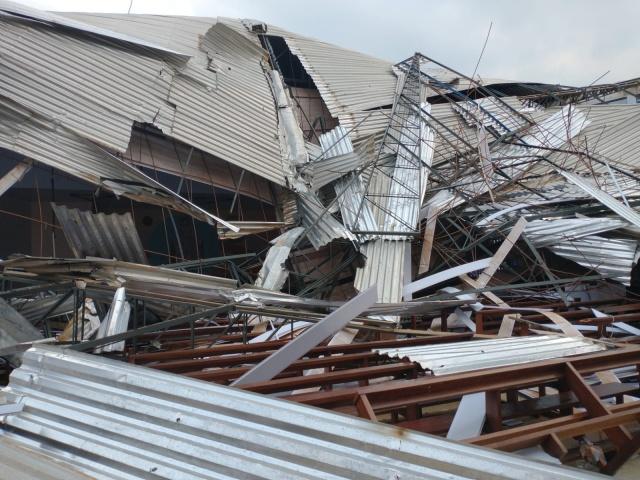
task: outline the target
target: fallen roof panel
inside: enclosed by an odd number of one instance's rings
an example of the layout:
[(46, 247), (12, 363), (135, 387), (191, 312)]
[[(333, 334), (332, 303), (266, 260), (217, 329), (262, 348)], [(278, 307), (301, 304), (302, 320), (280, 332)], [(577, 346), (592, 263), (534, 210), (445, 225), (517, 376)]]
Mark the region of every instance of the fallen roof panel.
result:
[(540, 478), (575, 479), (600, 477), (586, 472), (530, 461), (511, 455), (463, 444), (349, 416), (112, 360), (50, 347), (37, 347), (25, 352), (22, 367), (13, 373), (8, 392), (26, 396), (24, 411), (6, 417), (7, 437), (27, 445), (39, 445), (51, 456), (67, 460), (83, 471), (98, 478), (118, 479), (145, 476), (150, 472), (157, 478), (284, 478), (295, 479), (382, 478), (422, 479), (431, 478)]

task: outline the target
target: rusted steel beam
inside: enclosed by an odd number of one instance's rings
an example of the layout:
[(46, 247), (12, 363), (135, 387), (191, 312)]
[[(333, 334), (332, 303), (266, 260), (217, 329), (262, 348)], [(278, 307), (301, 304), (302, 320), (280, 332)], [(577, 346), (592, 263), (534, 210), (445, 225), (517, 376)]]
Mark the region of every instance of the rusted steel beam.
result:
[(422, 403), (435, 403), (439, 401), (454, 399), (466, 394), (491, 390), (505, 391), (511, 389), (518, 389), (550, 383), (564, 377), (566, 361), (571, 361), (576, 370), (582, 375), (640, 363), (640, 347), (628, 347), (576, 357), (561, 358), (526, 364), (433, 377), (428, 377), (405, 381), (393, 381), (365, 387), (345, 389), (333, 392), (320, 392), (289, 396), (288, 399), (327, 408), (351, 402), (354, 395), (362, 393), (367, 395), (374, 408), (394, 409)]
[[(291, 364), (285, 371), (302, 371), (308, 369), (328, 367), (332, 367), (340, 365), (359, 364), (365, 364), (371, 361), (383, 358), (376, 354), (369, 352), (359, 353), (328, 357), (315, 358), (299, 360)], [(204, 380), (227, 380), (237, 378), (253, 367), (248, 366), (247, 367), (223, 368), (215, 370), (194, 371), (183, 373), (187, 376)]]
[[(413, 364), (405, 363), (399, 364), (383, 365), (377, 366), (344, 370), (292, 378), (278, 379), (250, 384), (242, 385), (241, 389), (262, 393), (272, 393), (316, 386), (330, 385), (361, 380), (365, 380), (389, 376), (408, 375), (415, 375), (416, 368)], [(351, 395), (349, 403), (353, 404), (355, 396)]]
[[(216, 355), (225, 355), (233, 353), (259, 352), (263, 351), (274, 350), (287, 343), (288, 339), (250, 344), (232, 345), (220, 345), (208, 348), (196, 349), (187, 349), (179, 351), (165, 352), (142, 353), (131, 355), (130, 360), (136, 363), (208, 357)], [(416, 346), (470, 340), (473, 336), (472, 332), (442, 336), (438, 336), (402, 339), (383, 340), (342, 345), (322, 346), (313, 348), (308, 352), (320, 355), (342, 353), (350, 353), (366, 351), (381, 348), (387, 348), (409, 346)]]
[(373, 409), (366, 395), (358, 395), (355, 403), (358, 414), (359, 417), (369, 419), (367, 420), (377, 421), (377, 418)]
[[(509, 446), (512, 440), (530, 435), (539, 434), (538, 438), (542, 438), (560, 427), (576, 423), (588, 419), (588, 413), (584, 411), (565, 416), (521, 426), (493, 433), (484, 434), (480, 436), (463, 440), (467, 443), (495, 448), (499, 446)], [(612, 414), (617, 413), (631, 411), (637, 409), (638, 405), (634, 403), (628, 403), (624, 404), (610, 406)]]
[[(565, 366), (565, 378), (569, 387), (576, 395), (591, 417), (603, 417), (611, 415), (611, 413), (607, 406), (602, 402), (597, 394), (592, 390), (572, 364), (569, 361)], [(607, 436), (616, 446), (619, 449), (627, 442), (631, 440), (631, 435), (623, 428), (619, 426), (603, 430)]]
[(623, 425), (640, 420), (640, 406), (635, 406), (631, 409), (595, 418), (588, 418), (578, 421), (571, 421), (567, 419), (568, 423), (564, 425), (541, 429), (537, 431), (526, 434), (512, 434), (509, 438), (496, 441), (477, 442), (472, 439), (467, 443), (474, 443), (474, 444), (510, 452), (538, 445), (545, 441), (549, 435), (554, 434), (561, 440), (619, 427)]

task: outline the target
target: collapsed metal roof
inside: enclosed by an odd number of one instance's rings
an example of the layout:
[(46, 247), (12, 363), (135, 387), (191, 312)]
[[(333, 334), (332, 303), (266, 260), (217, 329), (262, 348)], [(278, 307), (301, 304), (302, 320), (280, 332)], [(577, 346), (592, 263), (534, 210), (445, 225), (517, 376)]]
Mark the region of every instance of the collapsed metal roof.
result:
[(226, 387), (211, 384), (120, 362), (48, 347), (38, 347), (25, 352), (22, 367), (14, 371), (7, 394), (25, 400), (23, 411), (6, 417), (5, 423), (12, 428), (2, 435), (30, 448), (38, 444), (45, 447), (48, 456), (68, 462), (94, 478), (125, 479), (151, 474), (158, 478), (352, 478), (520, 478), (525, 471), (528, 478), (588, 478), (589, 474), (461, 444), (430, 436)]

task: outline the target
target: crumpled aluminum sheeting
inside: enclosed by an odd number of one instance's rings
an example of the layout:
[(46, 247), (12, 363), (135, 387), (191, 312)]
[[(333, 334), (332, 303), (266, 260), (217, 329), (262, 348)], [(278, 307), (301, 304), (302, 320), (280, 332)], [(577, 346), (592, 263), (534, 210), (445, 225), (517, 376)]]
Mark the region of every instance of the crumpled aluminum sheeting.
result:
[(287, 231), (271, 241), (272, 246), (269, 250), (255, 282), (255, 286), (275, 291), (281, 290), (290, 272), (285, 268), (285, 263), (289, 256), (291, 249), (296, 241), (305, 230), (303, 227), (297, 227)]
[(57, 218), (61, 224), (66, 238), (72, 251), (77, 258), (93, 257), (114, 258), (124, 261), (143, 264), (148, 263), (142, 244), (130, 212), (122, 214), (115, 214), (94, 213), (51, 203), (52, 207)]
[(573, 218), (549, 220), (533, 220), (528, 222), (525, 231), (527, 238), (532, 242), (535, 247), (542, 247), (553, 245), (562, 244), (568, 240), (572, 240), (625, 227), (630, 224), (624, 220), (616, 218), (590, 218)]
[(603, 275), (610, 276), (628, 286), (630, 282), (631, 271), (638, 259), (638, 242), (634, 240), (606, 238), (595, 236), (588, 236), (564, 242), (547, 247), (554, 253), (575, 262), (587, 268), (592, 269)]
[(352, 241), (356, 240), (355, 235), (328, 212), (314, 193), (298, 193), (298, 213), (300, 214), (302, 226), (307, 230), (307, 237), (316, 250), (325, 245), (338, 238), (343, 238)]
[(594, 342), (582, 337), (542, 336), (530, 336), (526, 337), (514, 337), (451, 343), (413, 347), (394, 348), (376, 350), (381, 354), (393, 357), (406, 358), (421, 365), (424, 369), (432, 371), (434, 375), (440, 375), (464, 372), (488, 368), (493, 368), (573, 355), (589, 353), (606, 350), (603, 344)]
[(53, 458), (66, 460), (82, 471), (101, 480), (118, 480), (146, 477), (189, 480), (244, 478), (330, 479), (334, 480), (351, 478), (419, 480), (428, 479), (500, 478), (507, 479), (531, 478), (582, 479), (591, 477), (588, 472), (531, 461), (498, 451), (477, 447), (354, 417), (131, 364), (53, 347), (37, 347), (25, 352), (23, 366), (13, 372), (7, 393), (26, 396), (24, 411), (5, 418), (7, 438), (44, 452)]

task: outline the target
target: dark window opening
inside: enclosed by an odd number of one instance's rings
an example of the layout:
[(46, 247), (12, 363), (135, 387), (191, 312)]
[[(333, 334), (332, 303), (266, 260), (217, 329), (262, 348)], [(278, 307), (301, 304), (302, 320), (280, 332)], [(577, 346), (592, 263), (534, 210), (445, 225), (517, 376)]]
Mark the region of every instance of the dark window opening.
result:
[(285, 84), (291, 87), (312, 88), (316, 88), (314, 82), (305, 69), (298, 57), (291, 52), (286, 42), (282, 37), (266, 35), (261, 35), (260, 37), (264, 47), (270, 54), (272, 60), (275, 64), (274, 67), (279, 70), (283, 77)]

